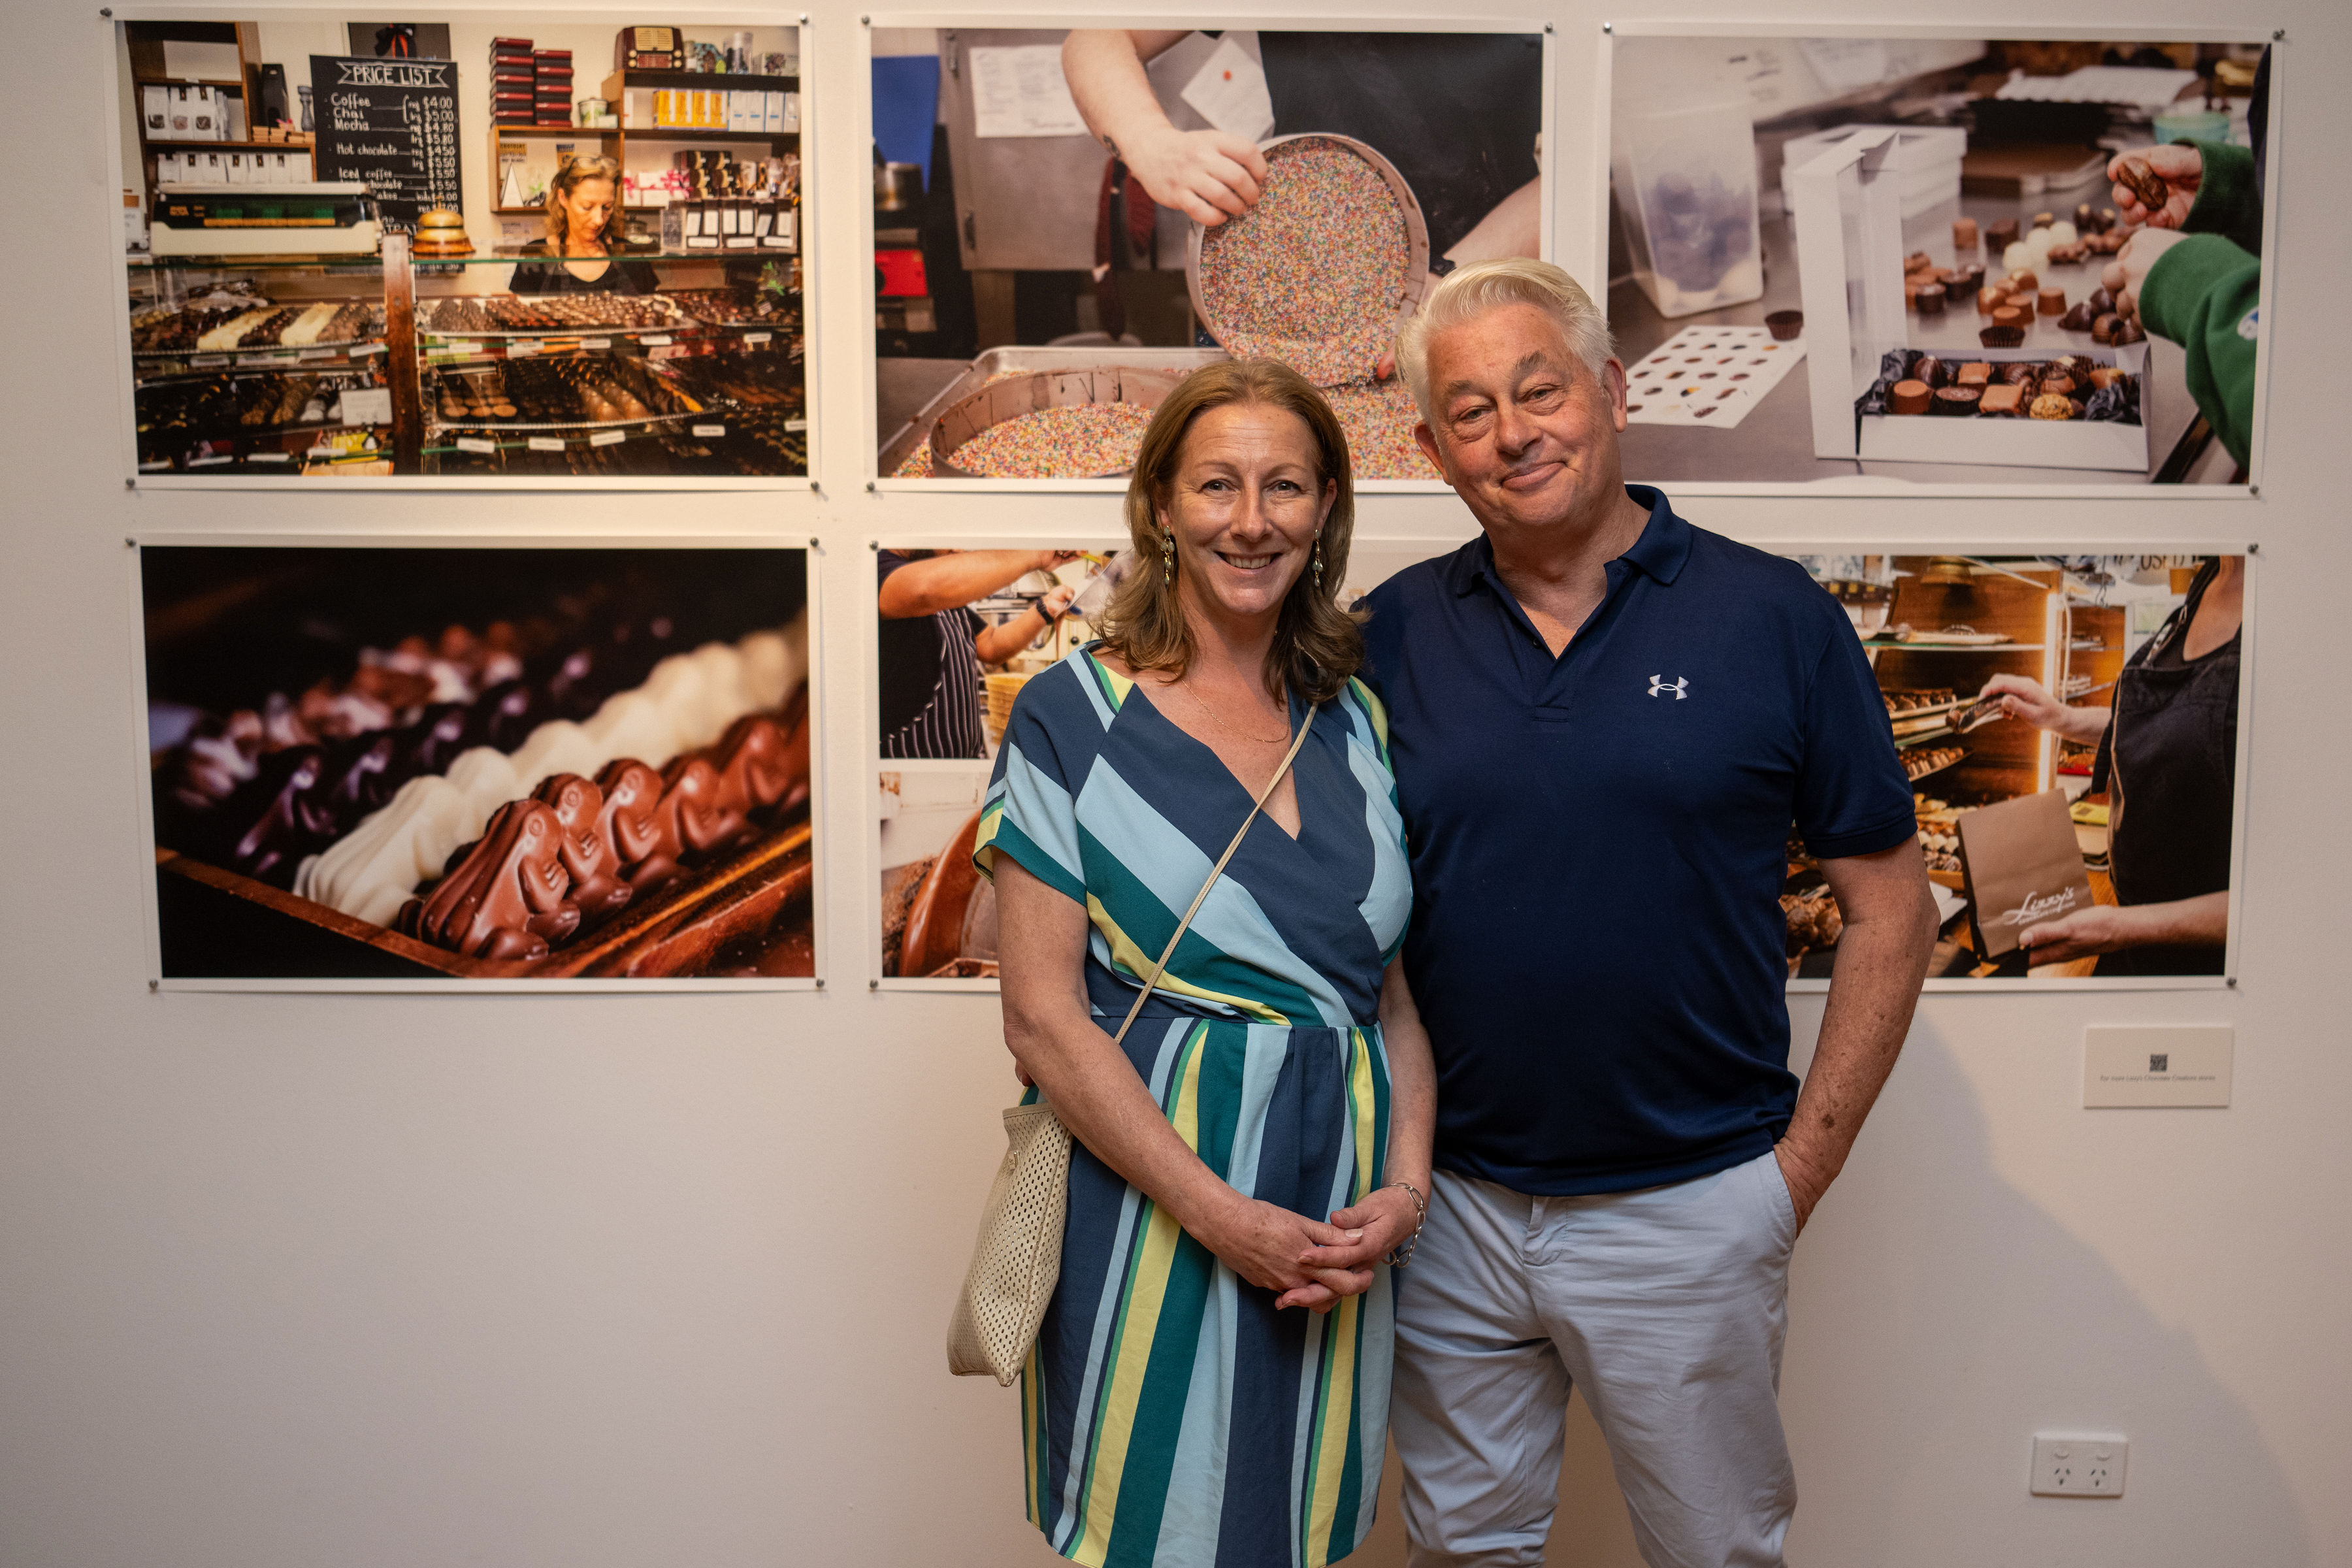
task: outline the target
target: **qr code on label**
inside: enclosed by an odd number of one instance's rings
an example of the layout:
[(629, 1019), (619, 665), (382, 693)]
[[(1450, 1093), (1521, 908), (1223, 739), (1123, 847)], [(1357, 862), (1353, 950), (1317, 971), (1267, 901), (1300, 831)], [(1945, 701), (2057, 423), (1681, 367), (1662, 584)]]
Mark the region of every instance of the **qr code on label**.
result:
[(2152, 1053), (2149, 1058), (2148, 1072), (2160, 1074), (2168, 1072), (2168, 1053)]

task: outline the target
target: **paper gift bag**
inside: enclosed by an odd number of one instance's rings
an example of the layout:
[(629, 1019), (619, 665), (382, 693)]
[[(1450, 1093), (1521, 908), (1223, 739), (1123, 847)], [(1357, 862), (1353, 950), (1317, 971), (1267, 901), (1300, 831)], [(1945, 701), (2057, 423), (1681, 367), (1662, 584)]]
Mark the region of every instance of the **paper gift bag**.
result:
[(2019, 950), (2024, 930), (2093, 905), (2094, 898), (2063, 790), (2052, 790), (1963, 813), (1958, 819), (1960, 857), (1980, 954), (1990, 960)]

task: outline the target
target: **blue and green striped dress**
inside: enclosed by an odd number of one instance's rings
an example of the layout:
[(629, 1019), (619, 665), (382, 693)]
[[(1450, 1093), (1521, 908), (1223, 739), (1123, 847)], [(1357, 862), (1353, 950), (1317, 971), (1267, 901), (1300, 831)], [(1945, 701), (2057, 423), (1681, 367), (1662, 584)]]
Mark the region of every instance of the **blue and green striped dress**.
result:
[[(1318, 1568), (1352, 1552), (1370, 1527), (1385, 1447), (1392, 1335), (1391, 1283), (1383, 1265), (1372, 1289), (1323, 1314), (1274, 1309), (1275, 1295), (1242, 1279), (1082, 1145), (1074, 1151), (1060, 1280), (1022, 1382), (1028, 1515), (1064, 1558), (1105, 1568)], [(1355, 682), (1320, 710), (1293, 767), (1303, 829), (1296, 841), (1273, 821), (1255, 823), (1186, 933), (1122, 1047), (1178, 1132), (1215, 1173), (1246, 1194), (1321, 1220), (1381, 1184), (1391, 1090), (1376, 1010), (1383, 969), (1403, 938), (1412, 894), (1381, 703)], [(1013, 709), (982, 813), (974, 859), (986, 873), (1002, 854), (1087, 908), (1091, 928), (1085, 977), (1094, 1014), (1111, 1033), (1253, 799), (1213, 751), (1169, 722), (1140, 690), (1081, 649), (1025, 685)], [(1306, 709), (1292, 699), (1293, 732)]]

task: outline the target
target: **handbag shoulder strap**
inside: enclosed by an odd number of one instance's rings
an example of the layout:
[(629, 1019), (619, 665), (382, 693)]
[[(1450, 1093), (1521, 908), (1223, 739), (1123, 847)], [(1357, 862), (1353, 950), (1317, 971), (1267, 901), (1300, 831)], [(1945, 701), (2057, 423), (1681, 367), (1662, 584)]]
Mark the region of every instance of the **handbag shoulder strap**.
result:
[(1316, 713), (1310, 703), (1295, 738), (1277, 769), (1254, 802), (1252, 809), (1217, 861), (1174, 931), (1115, 1036), (1114, 1044), (1122, 1042), (1148, 997), (1158, 984), (1179, 942), (1267, 801), (1287, 772), (1304, 742)]

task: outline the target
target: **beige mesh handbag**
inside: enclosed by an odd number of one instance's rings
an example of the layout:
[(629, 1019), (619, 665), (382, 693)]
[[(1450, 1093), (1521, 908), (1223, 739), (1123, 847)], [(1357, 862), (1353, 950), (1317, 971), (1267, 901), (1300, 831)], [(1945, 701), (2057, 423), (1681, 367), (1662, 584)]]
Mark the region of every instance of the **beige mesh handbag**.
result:
[[(1025, 1363), (1057, 1281), (1066, 1212), (1071, 1135), (1042, 1098), (1038, 1103), (1008, 1108), (1003, 1114), (1009, 1143), (988, 1193), (974, 1253), (948, 1328), (949, 1369), (955, 1375), (992, 1374), (1001, 1385), (1011, 1385)], [(1115, 1036), (1114, 1044), (1121, 1044), (1192, 920), (1304, 743), (1315, 712), (1310, 706), (1286, 755), (1176, 928)]]

